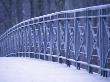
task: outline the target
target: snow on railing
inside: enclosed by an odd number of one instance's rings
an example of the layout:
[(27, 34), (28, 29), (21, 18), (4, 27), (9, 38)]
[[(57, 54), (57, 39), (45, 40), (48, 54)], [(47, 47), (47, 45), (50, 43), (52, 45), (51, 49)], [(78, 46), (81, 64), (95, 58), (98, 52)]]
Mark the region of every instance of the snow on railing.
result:
[(104, 77), (108, 75), (108, 71), (110, 74), (110, 64), (109, 66), (110, 60), (110, 33), (109, 29), (110, 25), (109, 26), (110, 18), (110, 3), (105, 5), (94, 6), (90, 7), (77, 9), (64, 11), (57, 12), (50, 14), (45, 15), (29, 19), (17, 24), (8, 30), (3, 34), (0, 37), (0, 55), (1, 57), (8, 56), (6, 57), (12, 56), (19, 57), (23, 56), (24, 57), (30, 57), (43, 59), (47, 60), (56, 61), (61, 63), (65, 63), (69, 66), (73, 63), (79, 70), (84, 64), (87, 69), (88, 69), (89, 73), (91, 73), (95, 70), (92, 69), (95, 68), (99, 69), (101, 75), (105, 76)]

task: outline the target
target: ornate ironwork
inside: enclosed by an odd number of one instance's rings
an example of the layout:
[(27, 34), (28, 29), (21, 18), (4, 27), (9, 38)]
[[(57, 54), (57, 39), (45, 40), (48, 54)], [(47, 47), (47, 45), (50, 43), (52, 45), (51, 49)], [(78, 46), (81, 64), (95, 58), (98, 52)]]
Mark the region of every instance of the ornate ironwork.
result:
[(7, 56), (8, 57), (13, 56), (18, 57), (22, 57), (20, 56), (26, 57), (39, 58), (52, 61), (57, 61), (61, 63), (63, 62), (69, 65), (73, 62), (74, 66), (80, 66), (80, 64), (84, 64), (81, 66), (87, 68), (90, 74), (93, 68), (99, 69), (101, 75), (106, 76), (110, 71), (110, 4), (106, 4), (108, 5), (103, 5), (90, 7), (65, 11), (58, 12), (38, 17), (32, 18), (28, 20), (22, 22), (14, 26), (0, 36), (0, 56), (3, 57)]

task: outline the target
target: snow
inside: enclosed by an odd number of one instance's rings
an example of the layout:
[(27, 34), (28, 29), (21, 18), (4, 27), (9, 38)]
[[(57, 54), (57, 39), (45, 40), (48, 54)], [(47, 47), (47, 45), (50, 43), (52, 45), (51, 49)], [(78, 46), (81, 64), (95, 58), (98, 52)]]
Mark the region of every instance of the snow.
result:
[(90, 74), (86, 71), (84, 69), (78, 70), (73, 66), (69, 67), (71, 68), (68, 67), (64, 64), (62, 64), (62, 65), (56, 62), (47, 61), (36, 59), (15, 57), (0, 57), (0, 82), (110, 82), (110, 78), (106, 78), (101, 76), (100, 75), (95, 73), (96, 74)]

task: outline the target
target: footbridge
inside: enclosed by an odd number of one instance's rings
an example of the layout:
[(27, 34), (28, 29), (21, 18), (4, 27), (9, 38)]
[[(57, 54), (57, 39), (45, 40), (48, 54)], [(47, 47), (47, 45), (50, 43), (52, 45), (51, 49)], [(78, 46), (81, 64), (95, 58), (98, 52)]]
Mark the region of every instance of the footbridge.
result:
[(67, 66), (74, 65), (78, 69), (82, 68), (86, 69), (90, 73), (96, 72), (105, 77), (110, 76), (110, 4), (106, 4), (108, 5), (103, 5), (95, 6), (84, 8), (77, 9), (64, 11), (58, 12), (37, 17), (26, 20), (16, 25), (9, 29), (3, 34), (0, 37), (0, 57), (27, 57), (39, 59), (67, 64)]

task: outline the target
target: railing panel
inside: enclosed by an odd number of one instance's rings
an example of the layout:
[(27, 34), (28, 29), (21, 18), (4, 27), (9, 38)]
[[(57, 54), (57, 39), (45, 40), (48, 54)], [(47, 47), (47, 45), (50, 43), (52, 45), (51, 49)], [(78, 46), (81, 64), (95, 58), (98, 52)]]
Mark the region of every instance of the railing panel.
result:
[(79, 67), (85, 68), (90, 72), (88, 73), (93, 73), (93, 71), (98, 72), (100, 72), (101, 75), (105, 76), (109, 75), (106, 73), (110, 72), (110, 4), (106, 4), (108, 5), (103, 5), (90, 7), (65, 11), (58, 12), (33, 18), (24, 21), (14, 26), (0, 36), (0, 57), (11, 56), (25, 57), (38, 58), (52, 61), (56, 61), (61, 63), (65, 63), (69, 66), (72, 64), (76, 66), (79, 70), (81, 68)]

